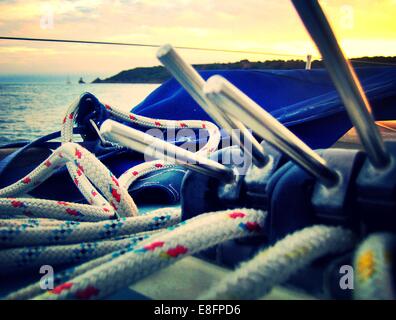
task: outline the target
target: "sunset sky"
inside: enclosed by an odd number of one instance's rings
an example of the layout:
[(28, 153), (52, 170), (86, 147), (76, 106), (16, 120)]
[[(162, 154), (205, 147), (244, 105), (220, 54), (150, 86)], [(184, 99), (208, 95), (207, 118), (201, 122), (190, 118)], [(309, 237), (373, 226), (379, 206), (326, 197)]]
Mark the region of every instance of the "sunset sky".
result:
[[(11, 36), (57, 38), (102, 41), (134, 42), (159, 44), (170, 43), (176, 46), (187, 46), (259, 51), (272, 53), (293, 54), (303, 56), (309, 53), (318, 55), (290, 1), (284, 0), (123, 0), (64, 0), (44, 1), (22, 0), (0, 0), (0, 36)], [(0, 40), (0, 74), (72, 74), (107, 76), (132, 67), (158, 65), (155, 55), (156, 49), (148, 48), (21, 42)], [(348, 57), (383, 55), (396, 55), (396, 0), (327, 0), (321, 2), (336, 31), (338, 37)], [(181, 54), (191, 63), (225, 62), (238, 60), (246, 58), (250, 60), (282, 59), (290, 57), (191, 51), (182, 50)]]

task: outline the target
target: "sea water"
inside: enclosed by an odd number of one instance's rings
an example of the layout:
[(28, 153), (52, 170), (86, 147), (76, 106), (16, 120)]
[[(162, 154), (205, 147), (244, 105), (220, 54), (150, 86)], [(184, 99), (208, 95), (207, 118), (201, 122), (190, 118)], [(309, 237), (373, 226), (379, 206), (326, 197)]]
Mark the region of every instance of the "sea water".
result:
[(62, 120), (69, 105), (80, 96), (83, 92), (89, 92), (95, 95), (100, 101), (127, 111), (131, 109), (140, 102), (159, 85), (155, 84), (76, 84), (78, 83), (67, 84), (66, 81), (16, 81), (12, 79), (2, 78), (0, 82), (0, 146), (12, 142), (31, 140), (49, 133), (60, 130)]

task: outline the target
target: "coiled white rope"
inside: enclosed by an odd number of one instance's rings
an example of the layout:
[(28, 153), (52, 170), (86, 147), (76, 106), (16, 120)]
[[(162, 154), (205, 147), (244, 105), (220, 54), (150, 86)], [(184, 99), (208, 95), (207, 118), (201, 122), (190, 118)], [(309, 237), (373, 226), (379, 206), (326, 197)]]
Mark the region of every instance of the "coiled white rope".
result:
[(37, 297), (37, 299), (88, 299), (105, 297), (157, 270), (166, 266), (187, 255), (192, 254), (227, 240), (256, 234), (264, 227), (265, 213), (257, 210), (243, 209), (237, 211), (233, 210), (204, 214), (183, 224), (171, 231), (155, 235), (149, 240), (142, 242), (131, 251), (121, 256), (99, 266), (67, 282), (60, 285), (53, 290)]
[[(63, 144), (35, 169), (27, 175), (18, 181), (0, 190), (0, 197), (14, 197), (29, 192), (51, 176), (58, 168), (65, 164), (73, 163), (76, 169), (75, 174), (72, 178), (77, 187), (82, 191), (88, 192), (88, 186), (90, 195), (87, 199), (92, 205), (77, 204), (60, 201), (55, 201), (36, 199), (28, 199), (0, 198), (0, 204), (1, 212), (9, 214), (22, 215), (33, 217), (43, 217), (73, 220), (93, 221), (116, 218), (116, 214), (123, 216), (127, 216), (136, 215), (137, 209), (127, 190), (120, 185), (116, 177), (90, 152), (76, 143), (69, 142)], [(110, 206), (107, 201), (96, 201), (95, 199), (103, 198), (101, 193), (110, 200)], [(88, 178), (99, 189), (95, 189)], [(83, 176), (86, 180), (80, 180)]]
[[(159, 229), (178, 223), (180, 219), (180, 208), (165, 208), (143, 215), (139, 215), (137, 207), (128, 192), (128, 186), (144, 174), (175, 166), (161, 161), (152, 161), (143, 163), (128, 170), (118, 179), (91, 153), (80, 145), (73, 142), (73, 132), (74, 120), (78, 113), (79, 99), (69, 107), (63, 120), (61, 134), (63, 144), (35, 169), (17, 182), (0, 190), (0, 247), (8, 249), (2, 251), (5, 263), (0, 263), (0, 272), (17, 271), (13, 267), (18, 266), (22, 270), (35, 266), (47, 256), (62, 249), (50, 246), (68, 245), (78, 243), (101, 249), (95, 250), (91, 257), (106, 253), (115, 243), (114, 237), (127, 237), (143, 231)], [(89, 204), (85, 204), (29, 198), (15, 198), (32, 190), (47, 179), (62, 165), (66, 165), (76, 186)], [(208, 156), (216, 150), (220, 140), (220, 130), (212, 123), (205, 121), (172, 121), (143, 117), (130, 113), (125, 113), (106, 105), (107, 111), (119, 119), (147, 127), (168, 128), (195, 128), (206, 129), (210, 136), (205, 146), (197, 152)], [(49, 259), (54, 263), (61, 263), (62, 257)], [(99, 245), (99, 240), (112, 240)], [(74, 246), (69, 246), (64, 250), (73, 250)]]
[[(44, 294), (35, 297), (41, 299), (83, 299), (102, 298), (124, 287), (145, 276), (176, 261), (181, 258), (230, 239), (254, 235), (262, 231), (266, 216), (265, 212), (249, 209), (236, 209), (203, 214), (179, 224), (159, 233), (153, 234), (135, 246), (127, 249), (117, 251), (79, 266), (77, 271), (71, 270), (57, 281), (58, 286)], [(40, 291), (38, 283), (6, 297), (12, 299), (31, 298)], [(59, 280), (64, 281), (59, 284)]]
[(114, 251), (128, 248), (140, 241), (148, 237), (149, 233), (145, 232), (131, 237), (117, 239), (87, 242), (83, 242), (75, 244), (44, 246), (28, 246), (24, 247), (7, 249), (0, 251), (0, 273), (10, 273), (21, 272), (25, 269), (39, 268), (43, 265), (50, 265), (54, 267), (61, 265), (76, 263), (81, 263), (85, 261), (99, 257)]
[[(55, 286), (57, 286), (67, 281), (72, 278), (84, 273), (98, 266), (130, 251), (135, 247), (135, 245), (131, 245), (124, 248), (116, 250), (110, 253), (100, 257), (74, 267), (69, 268), (65, 270), (55, 273), (53, 281)], [(40, 285), (40, 282), (36, 282), (26, 287), (16, 291), (12, 293), (5, 297), (5, 299), (13, 300), (30, 299), (44, 292)], [(130, 238), (131, 243), (138, 243), (142, 241), (151, 237), (151, 235), (146, 233), (141, 234), (137, 234)]]
[(61, 221), (56, 225), (43, 227), (39, 225), (28, 227), (24, 226), (4, 227), (0, 227), (0, 245), (12, 247), (21, 246), (44, 245), (64, 244), (77, 243), (87, 241), (92, 241), (130, 235), (135, 233), (163, 228), (180, 222), (180, 209), (170, 208), (162, 208), (151, 213), (129, 218), (121, 218), (113, 220), (107, 220), (94, 223), (88, 222)]
[[(40, 217), (82, 221), (95, 221), (109, 219), (119, 216), (123, 217), (138, 215), (138, 209), (126, 189), (137, 179), (147, 173), (175, 166), (161, 161), (152, 161), (141, 164), (127, 171), (118, 179), (93, 155), (87, 150), (77, 144), (73, 143), (73, 132), (74, 120), (78, 112), (78, 100), (68, 108), (62, 123), (61, 135), (63, 144), (53, 154), (30, 173), (18, 181), (0, 190), (0, 212), (4, 214), (24, 215), (31, 217)], [(49, 177), (63, 165), (66, 165), (74, 182), (87, 201), (90, 205), (79, 204), (37, 199), (18, 199), (10, 198), (29, 192)], [(132, 113), (126, 113), (106, 105), (106, 109), (114, 116), (125, 121), (147, 127), (164, 128), (202, 128), (208, 130), (209, 136), (207, 143), (198, 153), (208, 155), (216, 150), (220, 140), (220, 131), (212, 122), (191, 120), (181, 121), (173, 121), (143, 117)]]
[[(115, 117), (121, 120), (144, 127), (151, 128), (167, 129), (172, 128), (176, 129), (184, 128), (203, 129), (207, 130), (209, 134), (209, 138), (206, 145), (196, 153), (207, 156), (214, 152), (217, 148), (221, 138), (220, 132), (217, 126), (210, 122), (206, 121), (188, 120), (178, 121), (159, 119), (154, 119), (137, 115), (132, 113), (124, 112), (108, 105), (105, 106), (108, 112)], [(153, 171), (157, 171), (166, 167), (171, 167), (175, 166), (162, 161), (150, 161), (141, 164), (125, 172), (119, 179), (123, 182), (122, 187), (127, 188), (137, 179), (143, 175)], [(94, 198), (91, 196), (93, 186), (84, 174), (79, 174), (77, 163), (66, 163), (67, 167), (71, 176), (78, 182), (80, 191), (84, 195), (88, 202), (97, 205), (103, 205), (108, 202), (100, 195)], [(61, 135), (63, 143), (73, 142), (73, 130), (74, 120), (78, 113), (78, 101), (74, 102), (67, 111), (62, 123)], [(132, 215), (137, 215), (137, 208), (132, 208)]]
[[(77, 144), (73, 143), (73, 132), (74, 120), (78, 113), (79, 99), (68, 108), (62, 123), (61, 135), (63, 144), (53, 154), (30, 173), (18, 181), (7, 187), (0, 189), (0, 213), (23, 215), (31, 217), (40, 217), (82, 221), (95, 221), (109, 219), (119, 216), (136, 216), (138, 211), (132, 199), (126, 189), (137, 179), (147, 173), (175, 166), (161, 161), (152, 161), (141, 164), (127, 171), (118, 179), (91, 153)], [(49, 177), (63, 165), (67, 166), (73, 180), (80, 191), (91, 206), (86, 205), (37, 199), (16, 199), (10, 198), (29, 192)], [(181, 121), (173, 121), (143, 117), (132, 113), (126, 113), (106, 105), (106, 109), (114, 116), (125, 121), (147, 127), (166, 128), (203, 128), (208, 130), (209, 136), (207, 143), (198, 153), (208, 155), (216, 150), (220, 140), (220, 131), (212, 122), (191, 120)]]
[(200, 299), (256, 299), (266, 294), (276, 285), (280, 284), (285, 281), (293, 274), (316, 259), (330, 253), (338, 253), (346, 250), (352, 248), (355, 242), (355, 238), (352, 232), (339, 227), (333, 227), (321, 225), (308, 227), (285, 237), (270, 248), (262, 250), (253, 258), (247, 262), (241, 264), (240, 267), (225, 278), (200, 297)]

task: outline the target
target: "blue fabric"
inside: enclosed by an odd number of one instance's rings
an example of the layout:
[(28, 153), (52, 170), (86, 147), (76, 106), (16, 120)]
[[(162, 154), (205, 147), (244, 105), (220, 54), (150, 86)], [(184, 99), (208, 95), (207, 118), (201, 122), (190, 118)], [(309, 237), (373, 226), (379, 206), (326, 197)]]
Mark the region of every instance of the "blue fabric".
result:
[[(205, 80), (214, 74), (220, 74), (236, 86), (288, 127), (298, 136), (313, 148), (326, 148), (330, 146), (352, 127), (342, 103), (328, 74), (325, 69), (308, 70), (251, 70), (205, 71), (199, 72)], [(144, 116), (178, 120), (186, 119), (211, 120), (208, 116), (176, 81), (172, 79), (165, 83), (152, 93), (141, 103), (132, 109), (133, 112)], [(377, 120), (387, 120), (396, 118), (396, 67), (369, 67), (356, 70), (372, 106), (375, 115)]]

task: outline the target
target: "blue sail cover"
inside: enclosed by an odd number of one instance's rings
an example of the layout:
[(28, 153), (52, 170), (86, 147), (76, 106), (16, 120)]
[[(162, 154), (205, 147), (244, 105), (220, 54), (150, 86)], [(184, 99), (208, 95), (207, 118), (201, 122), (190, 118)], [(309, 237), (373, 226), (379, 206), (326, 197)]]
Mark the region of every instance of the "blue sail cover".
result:
[[(344, 107), (326, 70), (321, 68), (311, 70), (227, 70), (203, 71), (199, 73), (205, 79), (218, 73), (227, 79), (293, 131), (298, 136), (313, 148), (325, 148), (331, 146), (335, 142), (352, 127)], [(148, 96), (142, 103), (133, 108), (133, 112), (150, 117), (179, 120), (185, 119), (210, 120), (210, 118), (175, 80), (171, 79), (162, 85)], [(368, 67), (366, 68), (358, 68), (356, 72), (371, 104), (376, 120), (391, 120), (396, 119), (396, 67)]]

